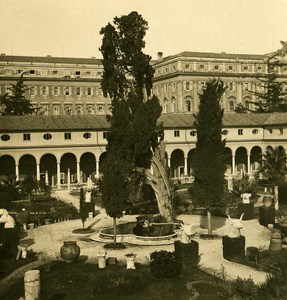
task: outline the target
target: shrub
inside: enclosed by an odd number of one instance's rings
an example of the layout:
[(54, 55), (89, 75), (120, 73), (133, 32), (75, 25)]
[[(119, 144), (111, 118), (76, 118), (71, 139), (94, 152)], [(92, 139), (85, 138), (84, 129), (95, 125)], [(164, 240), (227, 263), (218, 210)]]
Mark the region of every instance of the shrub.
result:
[(219, 285), (218, 290), (218, 294), (221, 298), (226, 299), (231, 299), (234, 295), (235, 297), (236, 291), (236, 283), (235, 281), (231, 281), (223, 280)]
[(242, 279), (238, 277), (236, 281), (236, 293), (242, 300), (245, 299), (247, 300), (252, 299), (256, 299), (257, 291), (257, 290), (256, 286), (254, 282), (251, 278), (246, 279)]
[(238, 277), (236, 281), (232, 280), (228, 281), (225, 277), (224, 280), (219, 284), (218, 289), (218, 294), (221, 298), (226, 299), (234, 299), (247, 300), (256, 299), (257, 293), (257, 289), (255, 284), (251, 278), (246, 279), (242, 279)]
[(96, 277), (92, 280), (90, 284), (91, 288), (91, 292), (94, 298), (98, 298), (95, 296), (98, 294), (104, 294), (125, 295), (129, 295), (138, 291), (142, 290), (146, 285), (145, 276), (136, 270), (132, 271), (120, 268), (113, 268), (111, 269), (102, 270), (105, 272), (98, 273)]
[(151, 274), (155, 277), (162, 278), (171, 278), (176, 276), (176, 275), (180, 274), (180, 265), (176, 263), (175, 256), (174, 252), (166, 251), (167, 250), (162, 250), (160, 251), (155, 251), (151, 253), (150, 258), (150, 263), (149, 265)]
[(272, 274), (273, 275), (268, 274), (267, 277), (266, 282), (260, 285), (259, 290), (259, 295), (263, 295), (268, 299), (285, 299), (284, 297), (286, 296), (287, 290), (287, 285), (286, 278), (284, 279), (283, 275), (277, 274), (276, 275)]

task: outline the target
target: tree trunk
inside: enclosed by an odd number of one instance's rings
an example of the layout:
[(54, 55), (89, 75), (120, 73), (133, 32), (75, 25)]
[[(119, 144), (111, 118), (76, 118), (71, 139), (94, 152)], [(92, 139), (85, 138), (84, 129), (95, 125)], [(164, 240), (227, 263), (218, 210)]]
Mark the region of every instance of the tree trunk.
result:
[(116, 246), (116, 219), (117, 218), (113, 217), (113, 222), (114, 236), (114, 243)]
[(167, 222), (172, 222), (174, 218), (173, 209), (173, 189), (166, 169), (165, 146), (163, 141), (161, 141), (158, 147), (154, 152), (152, 159), (151, 172), (146, 172), (147, 177), (148, 181), (154, 190), (156, 195), (158, 206), (159, 211), (160, 215), (164, 217)]
[(211, 213), (209, 209), (207, 209), (207, 216), (208, 230), (208, 235), (212, 235), (212, 231), (211, 218)]

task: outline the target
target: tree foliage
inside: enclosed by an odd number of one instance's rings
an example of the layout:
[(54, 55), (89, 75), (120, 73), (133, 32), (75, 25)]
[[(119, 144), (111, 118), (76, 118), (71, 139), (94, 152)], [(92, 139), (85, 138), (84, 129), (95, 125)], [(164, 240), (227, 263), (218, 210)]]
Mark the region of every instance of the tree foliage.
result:
[(223, 82), (219, 79), (211, 79), (207, 84), (203, 92), (200, 96), (199, 112), (195, 116), (195, 126), (197, 130), (197, 141), (195, 151), (192, 162), (193, 170), (194, 168), (196, 202), (197, 202), (207, 207), (217, 206), (222, 200), (224, 192), (224, 175), (226, 168), (224, 160), (225, 156), (224, 154), (225, 142), (221, 138), (223, 110), (220, 106), (220, 100), (225, 90)]
[(262, 174), (264, 180), (269, 183), (273, 184), (277, 184), (283, 181), (284, 181), (286, 173), (287, 173), (286, 164), (286, 153), (284, 148), (280, 146), (278, 147), (273, 148), (268, 146), (263, 156), (262, 166), (257, 171), (259, 175)]
[(149, 99), (152, 86), (152, 81), (154, 70), (150, 65), (151, 57), (143, 53), (143, 49), (145, 46), (144, 37), (148, 28), (147, 22), (136, 12), (132, 12), (128, 15), (114, 18), (113, 23), (102, 28), (100, 32), (103, 36), (102, 45), (100, 49), (103, 56), (103, 64), (104, 70), (101, 85), (103, 92), (105, 96), (109, 95), (112, 101), (112, 115), (108, 117), (111, 125), (108, 135), (107, 155), (103, 172), (102, 187), (104, 208), (111, 217), (117, 218), (122, 216), (122, 212), (127, 206), (131, 190), (131, 175), (135, 170), (137, 165), (146, 166), (151, 156), (150, 151), (151, 147), (155, 147), (157, 141), (158, 133), (156, 124), (161, 112), (161, 108), (157, 98), (153, 97)]
[(0, 96), (0, 103), (3, 108), (2, 111), (2, 115), (17, 115), (15, 116), (24, 115), (31, 115), (36, 114), (37, 110), (28, 99), (27, 100), (25, 94), (28, 89), (24, 83), (24, 79), (25, 71), (16, 82), (15, 84), (11, 84), (10, 88), (9, 89), (11, 93), (4, 93), (6, 94)]
[(278, 77), (275, 70), (278, 65), (278, 62), (268, 62), (267, 67), (268, 72), (265, 78), (256, 78), (260, 81), (259, 85), (264, 92), (252, 92), (258, 100), (256, 101), (250, 101), (250, 103), (255, 105), (255, 112), (268, 112), (266, 113), (274, 112), (287, 111), (285, 105), (287, 98), (287, 93), (283, 91), (284, 82), (278, 81)]

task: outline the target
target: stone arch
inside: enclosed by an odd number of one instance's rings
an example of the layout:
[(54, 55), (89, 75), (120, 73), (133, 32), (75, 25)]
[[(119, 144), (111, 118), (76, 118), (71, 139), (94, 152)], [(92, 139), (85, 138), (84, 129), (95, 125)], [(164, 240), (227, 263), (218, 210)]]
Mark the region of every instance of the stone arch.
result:
[(100, 155), (99, 160), (99, 173), (102, 174), (103, 172), (104, 167), (106, 158), (107, 152), (104, 152)]
[(234, 111), (236, 104), (236, 98), (233, 96), (232, 96), (228, 98), (228, 111)]
[(192, 149), (188, 152), (187, 161), (187, 175), (189, 176), (193, 176), (192, 161), (195, 150), (196, 149)]
[(170, 112), (172, 113), (176, 113), (177, 111), (177, 102), (175, 97), (173, 96), (172, 96), (170, 104)]
[(184, 154), (182, 150), (178, 149), (177, 149), (173, 151), (171, 155), (171, 173), (173, 176), (174, 177), (179, 177), (184, 176)]
[(75, 154), (69, 152), (64, 154), (63, 154), (61, 158), (60, 169), (60, 182), (61, 184), (69, 182), (67, 180), (68, 169), (70, 170), (71, 182), (72, 183), (76, 180), (77, 176), (76, 172), (77, 170), (76, 163), (77, 165), (77, 160)]
[(255, 173), (257, 169), (261, 166), (262, 160), (262, 151), (261, 147), (257, 146), (255, 146), (251, 149), (250, 154), (250, 169), (251, 173)]
[(80, 169), (82, 172), (82, 178), (83, 182), (86, 182), (88, 177), (89, 177), (93, 180), (95, 179), (96, 171), (96, 159), (94, 154), (90, 152), (87, 152), (83, 153), (80, 159)]
[(9, 177), (15, 177), (16, 172), (15, 165), (15, 159), (10, 155), (4, 155), (0, 156), (0, 175), (5, 175)]
[(186, 112), (188, 112), (192, 111), (192, 98), (191, 96), (187, 96), (184, 98), (185, 108), (184, 108)]
[(232, 150), (230, 148), (226, 147), (225, 146), (224, 153), (224, 160), (226, 167), (226, 174), (232, 174)]
[(19, 160), (19, 174), (20, 178), (25, 176), (34, 177), (36, 178), (36, 160), (34, 156), (30, 154), (26, 154), (22, 156), (21, 156)]
[(243, 105), (248, 109), (250, 109), (251, 101), (251, 100), (250, 96), (245, 96), (243, 99)]
[(168, 103), (169, 105), (168, 101), (169, 102), (167, 98), (164, 98), (163, 103), (163, 113), (168, 113), (169, 111), (169, 106)]
[(235, 159), (236, 171), (239, 172), (247, 172), (247, 149), (244, 147), (238, 147), (235, 153)]
[(49, 153), (45, 153), (40, 159), (40, 180), (50, 185), (55, 185), (55, 177), (57, 174), (57, 160), (54, 154)]

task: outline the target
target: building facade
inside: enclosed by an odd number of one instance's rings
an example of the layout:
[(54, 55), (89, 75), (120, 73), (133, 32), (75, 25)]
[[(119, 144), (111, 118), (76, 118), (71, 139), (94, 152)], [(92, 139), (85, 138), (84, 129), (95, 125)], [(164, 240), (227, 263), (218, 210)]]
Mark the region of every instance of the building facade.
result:
[[(30, 175), (53, 186), (60, 186), (69, 182), (86, 182), (89, 176), (94, 180), (99, 178), (105, 158), (107, 140), (106, 140), (109, 124), (105, 116), (89, 115), (59, 115), (55, 116), (0, 116), (0, 175), (14, 176), (18, 179), (24, 175)], [(223, 126), (222, 135), (226, 142), (226, 176), (236, 176), (242, 172), (253, 175), (261, 164), (262, 155), (268, 147), (281, 147), (287, 150), (287, 113), (244, 114), (226, 113), (223, 119)], [(166, 144), (166, 155), (168, 163), (174, 178), (187, 178), (192, 176), (191, 162), (196, 143), (196, 131), (194, 127), (194, 117), (192, 113), (173, 113), (171, 114), (163, 114), (160, 119), (164, 125), (164, 136)]]
[[(264, 78), (267, 73), (267, 55), (191, 52), (184, 52), (164, 58), (160, 52), (157, 60), (151, 61), (155, 70), (154, 84), (152, 92), (159, 98), (164, 113), (185, 113), (198, 111), (199, 94), (209, 79), (220, 77), (228, 87), (222, 99), (222, 106), (226, 112), (233, 111), (239, 103), (248, 106), (250, 101), (258, 100), (252, 92), (263, 92), (264, 88), (258, 78)], [(9, 92), (9, 86), (25, 71), (25, 83), (28, 88), (26, 97), (39, 109), (39, 113), (45, 115), (104, 115), (110, 113), (111, 102), (109, 98), (105, 98), (101, 89), (101, 83), (103, 67), (100, 59), (92, 58), (76, 58), (54, 57), (50, 56), (42, 57), (11, 56), (2, 54), (0, 58), (0, 95)], [(286, 82), (284, 88), (287, 92), (287, 64), (283, 62), (275, 68), (280, 82)]]

